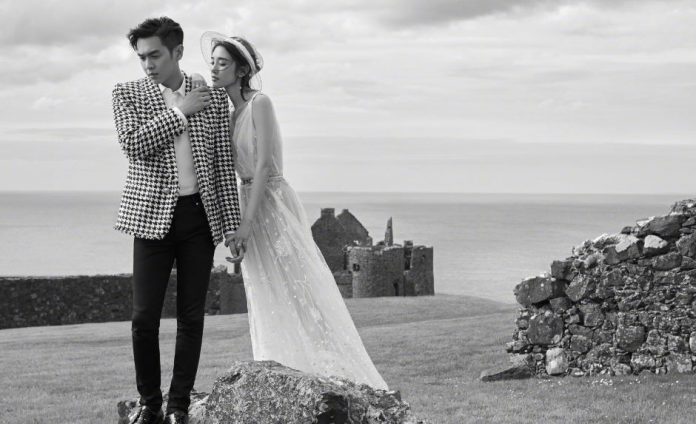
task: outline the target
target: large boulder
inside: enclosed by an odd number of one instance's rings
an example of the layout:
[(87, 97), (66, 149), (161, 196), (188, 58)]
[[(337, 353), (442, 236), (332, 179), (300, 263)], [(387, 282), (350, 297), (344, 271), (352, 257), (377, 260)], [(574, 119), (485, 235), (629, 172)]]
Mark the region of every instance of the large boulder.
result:
[(630, 259), (636, 259), (641, 256), (642, 240), (632, 235), (625, 235), (618, 244), (609, 246), (606, 247), (603, 252), (605, 256), (605, 260), (607, 264), (614, 265)]
[(525, 279), (515, 287), (514, 292), (517, 302), (524, 306), (528, 306), (545, 301), (552, 298), (558, 297), (563, 295), (566, 286), (563, 282), (553, 278), (542, 276), (538, 276)]
[(548, 313), (540, 314), (535, 316), (530, 320), (527, 335), (530, 343), (541, 345), (551, 345), (559, 342), (563, 334), (564, 323), (562, 317), (549, 312)]
[(578, 274), (572, 281), (566, 290), (566, 295), (571, 301), (576, 302), (587, 297), (595, 291), (597, 283), (593, 276), (583, 274)]
[(670, 252), (663, 255), (657, 256), (652, 260), (652, 265), (654, 269), (663, 271), (667, 271), (676, 268), (680, 266), (682, 261), (682, 256), (678, 253), (674, 252)]
[(692, 258), (696, 258), (696, 233), (688, 234), (683, 236), (677, 241), (676, 245), (680, 253), (685, 256)]
[(685, 354), (672, 353), (667, 357), (666, 362), (668, 372), (673, 373), (673, 372), (680, 373), (691, 373), (693, 370), (693, 365), (691, 355)]
[(665, 238), (675, 237), (679, 235), (682, 223), (685, 221), (686, 217), (681, 214), (673, 214), (671, 215), (654, 217), (645, 225), (640, 230), (639, 235), (644, 235), (653, 234)]
[(569, 365), (568, 357), (564, 349), (560, 348), (551, 348), (546, 353), (546, 370), (549, 375), (561, 375), (565, 374), (568, 369)]
[(696, 208), (696, 199), (685, 199), (678, 201), (673, 204), (671, 210), (672, 213), (685, 214), (693, 214), (693, 212)]
[(656, 362), (654, 357), (648, 354), (633, 354), (631, 357), (631, 366), (634, 372), (638, 373), (645, 369), (650, 370), (656, 367)]
[(689, 352), (690, 348), (686, 339), (682, 337), (669, 334), (667, 337), (667, 345), (669, 353), (684, 353)]
[(600, 250), (604, 249), (606, 247), (611, 245), (615, 245), (621, 242), (626, 236), (626, 235), (622, 233), (616, 234), (609, 234), (605, 233), (592, 240), (591, 244), (595, 249)]
[(648, 332), (645, 342), (644, 347), (646, 351), (654, 355), (659, 356), (663, 356), (667, 354), (667, 340), (662, 336), (658, 330), (653, 329)]
[(647, 235), (644, 240), (643, 250), (643, 254), (648, 257), (664, 253), (669, 249), (669, 243), (658, 236), (652, 235)]
[(622, 349), (629, 352), (635, 352), (638, 350), (645, 340), (645, 329), (641, 326), (626, 326), (620, 325), (617, 329), (615, 335), (617, 346)]
[(590, 328), (575, 324), (572, 324), (567, 327), (571, 335), (580, 335), (591, 339), (593, 336), (594, 331)]
[(581, 335), (572, 335), (570, 343), (570, 350), (575, 352), (584, 353), (588, 351), (592, 348), (592, 341), (591, 339)]
[(583, 304), (578, 306), (583, 320), (583, 325), (587, 327), (594, 327), (598, 326), (602, 324), (604, 320), (604, 315), (601, 309), (601, 305), (590, 303), (588, 304)]
[(549, 304), (553, 312), (558, 313), (556, 314), (561, 314), (567, 310), (572, 307), (572, 302), (566, 297), (557, 297), (559, 298), (550, 299)]
[[(409, 404), (401, 400), (399, 392), (374, 389), (366, 385), (360, 385), (341, 377), (323, 377), (304, 373), (273, 361), (235, 362), (230, 369), (216, 380), (210, 393), (194, 412), (190, 410), (190, 424), (216, 424), (301, 423), (358, 422), (368, 424), (386, 423), (413, 424), (426, 423), (412, 416)], [(126, 408), (118, 408), (122, 418)]]
[(551, 265), (551, 275), (553, 278), (566, 280), (570, 279), (569, 276), (572, 270), (572, 266), (573, 260), (554, 260)]

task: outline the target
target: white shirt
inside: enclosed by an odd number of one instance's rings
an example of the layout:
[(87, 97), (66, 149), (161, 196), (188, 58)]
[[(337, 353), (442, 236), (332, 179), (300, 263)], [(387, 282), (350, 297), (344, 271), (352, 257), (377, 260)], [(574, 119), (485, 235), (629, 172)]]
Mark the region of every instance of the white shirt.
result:
[(181, 117), (184, 123), (184, 131), (179, 135), (174, 138), (174, 144), (178, 174), (179, 192), (179, 196), (183, 196), (197, 193), (199, 189), (193, 161), (193, 156), (188, 129), (188, 122), (186, 117), (177, 106), (179, 105), (185, 95), (185, 79), (183, 79), (180, 87), (174, 91), (160, 84), (160, 88), (166, 105)]

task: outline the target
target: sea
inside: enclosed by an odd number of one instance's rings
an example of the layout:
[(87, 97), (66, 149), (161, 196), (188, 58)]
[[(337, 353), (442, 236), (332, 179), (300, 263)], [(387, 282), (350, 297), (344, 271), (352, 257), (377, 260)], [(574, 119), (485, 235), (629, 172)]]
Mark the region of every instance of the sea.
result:
[[(311, 223), (319, 217), (321, 208), (347, 209), (363, 223), (375, 242), (383, 239), (388, 218), (392, 218), (395, 243), (411, 240), (416, 244), (434, 246), (435, 293), (470, 295), (514, 304), (513, 289), (522, 279), (548, 271), (551, 261), (569, 256), (573, 246), (606, 233), (616, 233), (640, 219), (668, 213), (673, 203), (691, 195), (534, 194), (394, 193), (335, 193), (299, 192)], [(116, 192), (0, 192), (0, 276), (51, 276), (129, 273), (132, 268), (132, 238), (113, 230), (120, 194)], [(221, 244), (215, 254), (215, 265), (228, 265), (224, 258), (229, 254)]]

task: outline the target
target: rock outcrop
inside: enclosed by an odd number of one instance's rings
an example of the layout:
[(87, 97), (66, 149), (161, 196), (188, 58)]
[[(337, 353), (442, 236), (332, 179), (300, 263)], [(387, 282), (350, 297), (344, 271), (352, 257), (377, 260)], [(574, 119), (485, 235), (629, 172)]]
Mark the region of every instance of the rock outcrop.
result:
[[(217, 379), (210, 394), (197, 393), (193, 396), (190, 411), (190, 424), (222, 424), (305, 423), (426, 424), (413, 416), (407, 403), (401, 400), (399, 391), (375, 390), (366, 385), (359, 385), (340, 377), (322, 377), (306, 374), (273, 361), (237, 362), (224, 374)], [(127, 423), (127, 417), (136, 405), (136, 400), (118, 402), (119, 423)]]
[(623, 375), (647, 371), (656, 373), (677, 372), (693, 372), (696, 353), (696, 199), (677, 202), (668, 215), (641, 220), (617, 234), (603, 235), (573, 248), (570, 257), (552, 262), (549, 273), (523, 280), (515, 289), (516, 299), (521, 306), (512, 340), (506, 349), (530, 364), (536, 376), (561, 375), (587, 375), (600, 374)]

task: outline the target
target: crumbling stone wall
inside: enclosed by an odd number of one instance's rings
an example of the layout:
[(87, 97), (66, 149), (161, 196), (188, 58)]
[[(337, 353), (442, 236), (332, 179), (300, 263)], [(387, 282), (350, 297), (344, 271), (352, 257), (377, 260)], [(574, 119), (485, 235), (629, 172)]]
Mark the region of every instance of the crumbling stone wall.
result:
[[(73, 324), (93, 322), (126, 321), (131, 319), (132, 297), (132, 276), (128, 274), (114, 275), (52, 277), (0, 277), (0, 329), (34, 326)], [(242, 279), (241, 275), (229, 274), (223, 266), (212, 271), (206, 305), (206, 313), (210, 315), (247, 312)], [(162, 317), (176, 317), (176, 272), (172, 272), (165, 298)], [(240, 302), (236, 296), (242, 296)]]
[(537, 376), (554, 375), (635, 374), (647, 371), (656, 373), (677, 372), (692, 372), (696, 349), (696, 200), (685, 200), (675, 204), (669, 214), (638, 221), (635, 225), (626, 227), (619, 234), (603, 235), (574, 248), (570, 257), (552, 262), (550, 273), (523, 280), (513, 291), (521, 306), (512, 340), (506, 350), (520, 356), (515, 360), (530, 364)]
[(434, 295), (433, 247), (419, 246), (414, 246), (412, 242), (406, 241), (404, 246), (405, 254), (406, 269), (404, 273), (404, 291), (403, 295), (409, 296)]
[(346, 237), (353, 245), (369, 246), (373, 244), (372, 238), (369, 236), (369, 232), (367, 230), (353, 214), (347, 209), (343, 209), (341, 213), (337, 217), (337, 219), (346, 232)]
[(341, 270), (333, 273), (333, 275), (342, 297), (345, 298), (353, 298), (353, 276), (351, 272), (346, 270)]
[(327, 264), (332, 272), (343, 270), (345, 267), (345, 254), (344, 247), (352, 242), (347, 234), (346, 230), (336, 217), (334, 208), (322, 208), (320, 217), (311, 227), (313, 238), (325, 259)]

